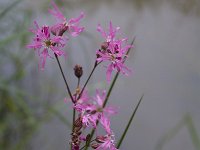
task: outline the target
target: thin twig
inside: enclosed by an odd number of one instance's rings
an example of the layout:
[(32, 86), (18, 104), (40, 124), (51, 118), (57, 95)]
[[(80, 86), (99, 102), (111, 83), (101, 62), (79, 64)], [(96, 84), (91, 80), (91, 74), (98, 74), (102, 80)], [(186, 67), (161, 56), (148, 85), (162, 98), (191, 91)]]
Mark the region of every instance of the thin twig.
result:
[[(80, 150), (83, 150), (86, 146), (85, 144)], [(91, 144), (94, 140), (95, 142), (95, 139), (89, 142), (91, 143), (88, 144)]]
[(57, 55), (56, 55), (54, 52), (55, 56), (56, 59), (60, 70), (63, 78), (66, 86), (67, 88), (68, 93), (73, 103), (74, 103), (74, 100), (72, 95), (68, 84), (63, 72), (60, 62)]
[(91, 77), (95, 70), (98, 65), (99, 64), (101, 64), (96, 62), (95, 63), (95, 64), (90, 74), (83, 87), (77, 99), (77, 100), (81, 98), (79, 97), (81, 97), (83, 92)]
[[(74, 125), (76, 117), (76, 111), (74, 107), (73, 109), (73, 119), (72, 132), (74, 131)], [(78, 81), (76, 89), (77, 90), (79, 90), (80, 82), (80, 78), (78, 78)], [(75, 104), (77, 102), (77, 98), (76, 98), (78, 93), (77, 92), (76, 90), (75, 98)]]

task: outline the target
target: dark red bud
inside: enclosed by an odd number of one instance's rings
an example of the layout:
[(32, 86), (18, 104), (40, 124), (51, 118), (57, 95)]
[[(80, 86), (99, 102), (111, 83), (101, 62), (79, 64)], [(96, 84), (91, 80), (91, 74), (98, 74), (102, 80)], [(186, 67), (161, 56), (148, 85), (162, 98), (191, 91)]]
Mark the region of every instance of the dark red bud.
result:
[(99, 146), (99, 144), (97, 143), (92, 143), (91, 146), (93, 149), (97, 149)]
[(77, 78), (80, 78), (82, 76), (83, 72), (82, 66), (78, 65), (75, 65), (74, 69), (74, 73)]
[(101, 46), (102, 51), (103, 50), (106, 50), (108, 48), (109, 44), (108, 42), (103, 42)]

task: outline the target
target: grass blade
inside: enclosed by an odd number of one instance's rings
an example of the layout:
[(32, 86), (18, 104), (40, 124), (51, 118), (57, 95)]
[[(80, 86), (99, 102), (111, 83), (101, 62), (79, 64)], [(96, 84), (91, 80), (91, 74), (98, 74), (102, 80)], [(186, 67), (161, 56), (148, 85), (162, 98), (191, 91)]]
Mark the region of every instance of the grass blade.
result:
[(175, 137), (183, 127), (186, 127), (189, 133), (193, 144), (196, 149), (196, 150), (200, 150), (200, 141), (199, 137), (197, 133), (198, 133), (194, 125), (194, 123), (191, 116), (189, 115), (191, 114), (186, 114), (178, 123), (163, 136), (160, 139), (157, 144), (155, 149), (158, 150), (162, 150), (164, 146), (164, 145)]
[(123, 141), (130, 126), (136, 113), (141, 102), (143, 98), (144, 94), (143, 94), (140, 99), (136, 107), (133, 112), (131, 117), (130, 118), (128, 123), (120, 139), (117, 145), (117, 148), (121, 148), (120, 147)]
[(183, 118), (172, 128), (164, 135), (160, 138), (155, 148), (155, 150), (162, 150), (165, 144), (170, 141), (174, 136), (175, 138), (175, 134), (176, 136), (180, 130), (181, 129), (185, 126), (185, 117)]
[(189, 115), (187, 115), (186, 118), (187, 127), (190, 134), (191, 138), (192, 141), (194, 146), (195, 146), (197, 150), (200, 150), (200, 141), (199, 137), (197, 133), (198, 133), (194, 125), (194, 123), (191, 116)]

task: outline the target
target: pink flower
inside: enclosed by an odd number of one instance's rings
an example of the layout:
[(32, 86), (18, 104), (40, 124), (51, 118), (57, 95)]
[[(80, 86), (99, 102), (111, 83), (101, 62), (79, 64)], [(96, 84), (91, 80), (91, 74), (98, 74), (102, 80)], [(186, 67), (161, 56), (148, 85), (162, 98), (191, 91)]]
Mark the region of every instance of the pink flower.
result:
[(110, 42), (115, 40), (116, 32), (121, 28), (119, 27), (113, 28), (112, 23), (113, 22), (110, 22), (109, 29), (108, 33), (105, 32), (107, 31), (104, 31), (100, 24), (98, 24), (97, 31), (101, 33), (104, 38), (106, 39), (105, 42)]
[(106, 132), (106, 135), (102, 136), (97, 136), (96, 138), (96, 142), (98, 142), (94, 144), (96, 150), (117, 150), (117, 148), (116, 148), (114, 143), (115, 141), (114, 135), (110, 128), (110, 121), (106, 118), (102, 118), (104, 119), (100, 119), (102, 120), (100, 121), (104, 128)]
[(102, 118), (100, 121), (100, 122), (105, 130), (107, 134), (111, 135), (112, 133), (110, 126), (110, 120), (106, 118)]
[[(74, 108), (79, 112), (81, 112), (85, 110), (89, 104), (89, 102), (90, 98), (87, 90), (84, 90), (80, 98), (77, 100), (76, 101), (74, 105)], [(75, 100), (75, 95), (74, 98)]]
[[(96, 122), (104, 118), (109, 118), (111, 114), (116, 114), (116, 109), (112, 107), (107, 107), (103, 108), (103, 104), (105, 99), (106, 93), (106, 91), (105, 90), (101, 92), (100, 90), (96, 90), (96, 94), (94, 98), (93, 98), (91, 103), (87, 103), (85, 106), (85, 104), (79, 105), (78, 110), (81, 110), (82, 118), (83, 118), (82, 120), (83, 124), (87, 126), (91, 125), (96, 128)], [(81, 108), (83, 109), (80, 109)]]
[(52, 57), (49, 54), (49, 50), (50, 50), (58, 56), (64, 55), (65, 56), (66, 56), (65, 52), (59, 49), (65, 46), (65, 38), (60, 36), (55, 36), (51, 37), (50, 33), (49, 26), (43, 26), (40, 28), (36, 21), (34, 23), (36, 27), (36, 29), (31, 29), (30, 31), (35, 34), (35, 38), (34, 36), (33, 41), (31, 44), (27, 45), (27, 48), (32, 48), (38, 51), (38, 54), (40, 58), (40, 61), (41, 69), (44, 69), (47, 56), (48, 57)]
[(119, 150), (115, 147), (114, 142), (113, 135), (105, 135), (102, 141), (101, 140), (101, 144), (98, 144), (98, 148), (97, 146), (96, 150)]
[(115, 137), (111, 129), (110, 128), (110, 120), (106, 118), (102, 118), (100, 121), (103, 126), (104, 130), (105, 128), (106, 134), (107, 135), (101, 136), (97, 136), (95, 140), (97, 142), (92, 143), (91, 146), (93, 148), (97, 150), (117, 150), (117, 148), (116, 148), (114, 143), (115, 141)]
[(53, 15), (56, 19), (58, 23), (51, 28), (53, 34), (56, 35), (61, 35), (66, 31), (68, 31), (73, 37), (74, 35), (74, 37), (79, 35), (84, 29), (84, 27), (80, 27), (79, 24), (80, 20), (84, 17), (84, 13), (82, 11), (80, 15), (80, 16), (76, 17), (78, 18), (72, 18), (68, 20), (70, 21), (67, 21), (66, 17), (65, 17), (54, 2), (52, 1), (51, 3), (53, 7), (53, 9), (49, 9), (49, 13)]
[(121, 72), (127, 76), (130, 71), (130, 69), (124, 65), (124, 58), (127, 57), (126, 53), (129, 48), (131, 48), (131, 45), (126, 45), (127, 39), (128, 38), (120, 39), (116, 39), (116, 33), (119, 29), (119, 27), (115, 28), (113, 28), (111, 21), (108, 33), (105, 32), (99, 24), (97, 29), (102, 35), (105, 39), (105, 43), (104, 41), (101, 47), (102, 48), (97, 51), (97, 62), (101, 62), (106, 61), (110, 63), (107, 67), (106, 77), (108, 82), (110, 82), (111, 78), (112, 71), (115, 70), (119, 72)]
[(97, 51), (97, 56), (98, 54), (97, 61), (99, 62), (108, 61), (110, 63), (107, 67), (106, 77), (108, 82), (110, 82), (111, 78), (112, 71), (115, 70), (119, 72), (121, 72), (126, 75), (128, 75), (129, 72), (131, 72), (129, 68), (124, 65), (124, 58), (127, 57), (126, 53), (129, 48), (132, 46), (128, 45), (127, 45), (123, 47), (122, 46), (122, 42), (124, 42), (123, 40), (119, 41), (113, 41), (109, 43), (107, 49), (105, 50), (101, 50)]

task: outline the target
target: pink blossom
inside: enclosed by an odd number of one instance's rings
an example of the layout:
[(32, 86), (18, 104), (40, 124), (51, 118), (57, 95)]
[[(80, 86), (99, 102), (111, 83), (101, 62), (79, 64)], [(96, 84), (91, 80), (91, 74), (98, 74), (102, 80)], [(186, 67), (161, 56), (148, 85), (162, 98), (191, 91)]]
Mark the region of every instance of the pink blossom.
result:
[(117, 150), (117, 148), (116, 148), (114, 143), (115, 141), (114, 135), (111, 129), (110, 128), (110, 120), (106, 118), (102, 118), (100, 121), (104, 128), (106, 132), (106, 135), (102, 136), (97, 136), (96, 138), (96, 142), (98, 143), (93, 143), (95, 147), (96, 150)]
[[(84, 123), (87, 126), (91, 125), (96, 128), (96, 122), (104, 118), (109, 118), (110, 116), (111, 115), (116, 114), (116, 109), (113, 107), (108, 107), (102, 108), (104, 107), (103, 105), (106, 95), (106, 91), (104, 90), (105, 91), (96, 90), (96, 94), (94, 98), (92, 98), (90, 103), (78, 105), (78, 107), (79, 105), (78, 110), (81, 110), (82, 118), (83, 125)], [(75, 107), (76, 108), (77, 110), (77, 107)]]
[(110, 63), (107, 67), (106, 77), (108, 82), (110, 82), (111, 78), (112, 71), (115, 70), (119, 72), (121, 72), (126, 75), (128, 75), (130, 71), (130, 69), (124, 65), (124, 58), (127, 57), (126, 53), (129, 48), (131, 48), (131, 45), (127, 45), (126, 42), (127, 42), (127, 38), (119, 39), (116, 38), (116, 33), (119, 29), (119, 27), (115, 28), (113, 27), (111, 21), (108, 33), (105, 32), (99, 24), (97, 29), (102, 35), (105, 39), (105, 40), (102, 45), (100, 50), (97, 51), (97, 62), (105, 62), (105, 61)]
[(105, 32), (107, 31), (104, 31), (100, 24), (98, 24), (97, 31), (101, 33), (104, 38), (106, 39), (105, 42), (110, 42), (115, 40), (115, 38), (117, 31), (121, 28), (119, 27), (113, 28), (112, 22), (110, 22), (109, 29), (108, 33)]
[(114, 142), (113, 135), (106, 135), (105, 134), (104, 139), (100, 145), (99, 143), (99, 146), (95, 149), (98, 150), (119, 150), (115, 147)]
[[(81, 112), (85, 110), (89, 104), (89, 102), (90, 98), (87, 90), (84, 90), (80, 98), (75, 102), (74, 107), (78, 112)], [(75, 97), (74, 98), (75, 100)]]
[(111, 135), (112, 133), (110, 126), (110, 120), (106, 118), (102, 118), (100, 121), (101, 124), (105, 130), (107, 134)]
[(84, 17), (84, 13), (82, 11), (80, 15), (76, 18), (72, 18), (67, 21), (67, 19), (59, 9), (56, 4), (52, 1), (51, 3), (53, 7), (53, 9), (49, 9), (49, 13), (53, 15), (56, 19), (57, 20), (57, 24), (55, 25), (51, 28), (53, 34), (54, 33), (56, 35), (61, 35), (66, 31), (68, 31), (73, 37), (74, 35), (74, 37), (79, 35), (84, 29), (84, 27), (80, 27), (79, 24), (80, 20)]
[(43, 26), (40, 28), (36, 21), (34, 23), (36, 27), (36, 29), (31, 29), (30, 31), (35, 34), (35, 38), (34, 36), (33, 41), (31, 44), (27, 45), (27, 48), (32, 48), (36, 50), (37, 50), (38, 54), (40, 58), (40, 63), (41, 67), (39, 68), (44, 69), (47, 56), (48, 57), (52, 57), (49, 54), (49, 50), (50, 50), (58, 56), (64, 55), (65, 56), (66, 56), (65, 52), (59, 49), (65, 46), (65, 38), (60, 36), (55, 36), (51, 37), (50, 33), (49, 26)]
[(110, 63), (107, 67), (106, 77), (108, 82), (110, 82), (111, 78), (112, 71), (115, 70), (119, 72), (121, 72), (126, 75), (127, 75), (131, 72), (129, 68), (124, 65), (124, 58), (127, 57), (126, 53), (129, 48), (132, 46), (128, 45), (125, 46), (123, 48), (122, 45), (123, 40), (115, 41), (110, 42), (106, 50), (101, 50), (97, 51), (98, 57), (97, 56), (97, 61), (100, 62), (106, 61)]

